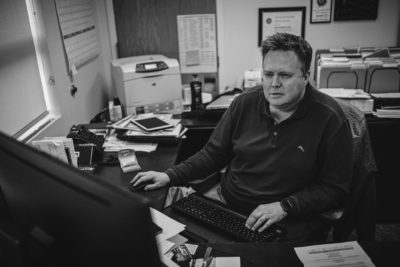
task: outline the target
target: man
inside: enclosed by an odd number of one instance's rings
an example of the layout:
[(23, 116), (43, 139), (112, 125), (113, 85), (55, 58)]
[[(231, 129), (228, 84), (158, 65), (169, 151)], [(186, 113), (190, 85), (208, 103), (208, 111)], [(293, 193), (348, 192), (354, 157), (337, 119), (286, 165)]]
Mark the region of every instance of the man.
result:
[(168, 185), (180, 185), (190, 180), (208, 176), (228, 165), (220, 184), (214, 191), (213, 197), (225, 203), (230, 207), (249, 215), (245, 226), (255, 231), (263, 231), (272, 224), (278, 223), (288, 229), (287, 240), (296, 241), (317, 240), (324, 223), (318, 213), (342, 205), (348, 195), (352, 171), (352, 137), (346, 117), (337, 102), (332, 98), (316, 90), (308, 83), (312, 52), (311, 46), (301, 38), (287, 33), (277, 33), (267, 38), (262, 44), (263, 70), (263, 88), (256, 88), (237, 96), (221, 119), (205, 147), (187, 160), (169, 169), (164, 173), (150, 171), (137, 174), (132, 181), (134, 185), (147, 181), (153, 182), (145, 188), (149, 190)]

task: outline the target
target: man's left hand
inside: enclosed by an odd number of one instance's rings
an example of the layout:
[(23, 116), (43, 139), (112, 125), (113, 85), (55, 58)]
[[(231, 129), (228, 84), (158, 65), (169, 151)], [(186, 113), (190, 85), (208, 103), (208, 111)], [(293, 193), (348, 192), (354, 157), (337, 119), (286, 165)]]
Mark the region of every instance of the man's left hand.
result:
[(263, 231), (273, 224), (278, 222), (288, 215), (282, 208), (279, 202), (273, 202), (275, 203), (265, 204), (259, 205), (249, 216), (246, 222), (246, 227), (254, 231), (258, 230), (259, 232)]

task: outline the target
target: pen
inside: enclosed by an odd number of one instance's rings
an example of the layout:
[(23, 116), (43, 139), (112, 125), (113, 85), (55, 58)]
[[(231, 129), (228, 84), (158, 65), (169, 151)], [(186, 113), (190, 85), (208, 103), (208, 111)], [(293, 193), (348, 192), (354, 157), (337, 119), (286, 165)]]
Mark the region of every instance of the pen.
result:
[(191, 267), (195, 267), (196, 259), (194, 256), (192, 259), (192, 262)]
[(209, 254), (211, 254), (212, 249), (211, 247), (207, 247), (207, 248), (203, 257), (202, 267), (208, 267), (211, 262), (212, 258), (213, 257)]

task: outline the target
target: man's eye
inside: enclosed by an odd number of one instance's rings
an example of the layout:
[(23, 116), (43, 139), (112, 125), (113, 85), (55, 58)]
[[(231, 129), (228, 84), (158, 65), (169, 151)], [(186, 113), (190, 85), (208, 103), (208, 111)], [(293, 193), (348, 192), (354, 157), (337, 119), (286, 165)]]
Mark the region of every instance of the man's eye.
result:
[(268, 77), (269, 78), (273, 77), (273, 73), (264, 73), (265, 77)]
[(288, 79), (292, 77), (292, 75), (285, 73), (281, 74), (280, 73), (280, 77), (284, 79)]

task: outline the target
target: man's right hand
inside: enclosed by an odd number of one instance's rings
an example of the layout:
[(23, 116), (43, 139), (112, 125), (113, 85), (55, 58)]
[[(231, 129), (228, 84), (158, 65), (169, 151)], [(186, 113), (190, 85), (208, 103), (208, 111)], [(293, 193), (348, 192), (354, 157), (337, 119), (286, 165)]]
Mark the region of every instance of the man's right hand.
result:
[(141, 172), (137, 173), (130, 183), (135, 187), (136, 186), (143, 183), (151, 183), (144, 187), (144, 191), (152, 190), (163, 187), (169, 184), (170, 180), (170, 179), (166, 173), (162, 172), (151, 171), (147, 171), (145, 172)]

